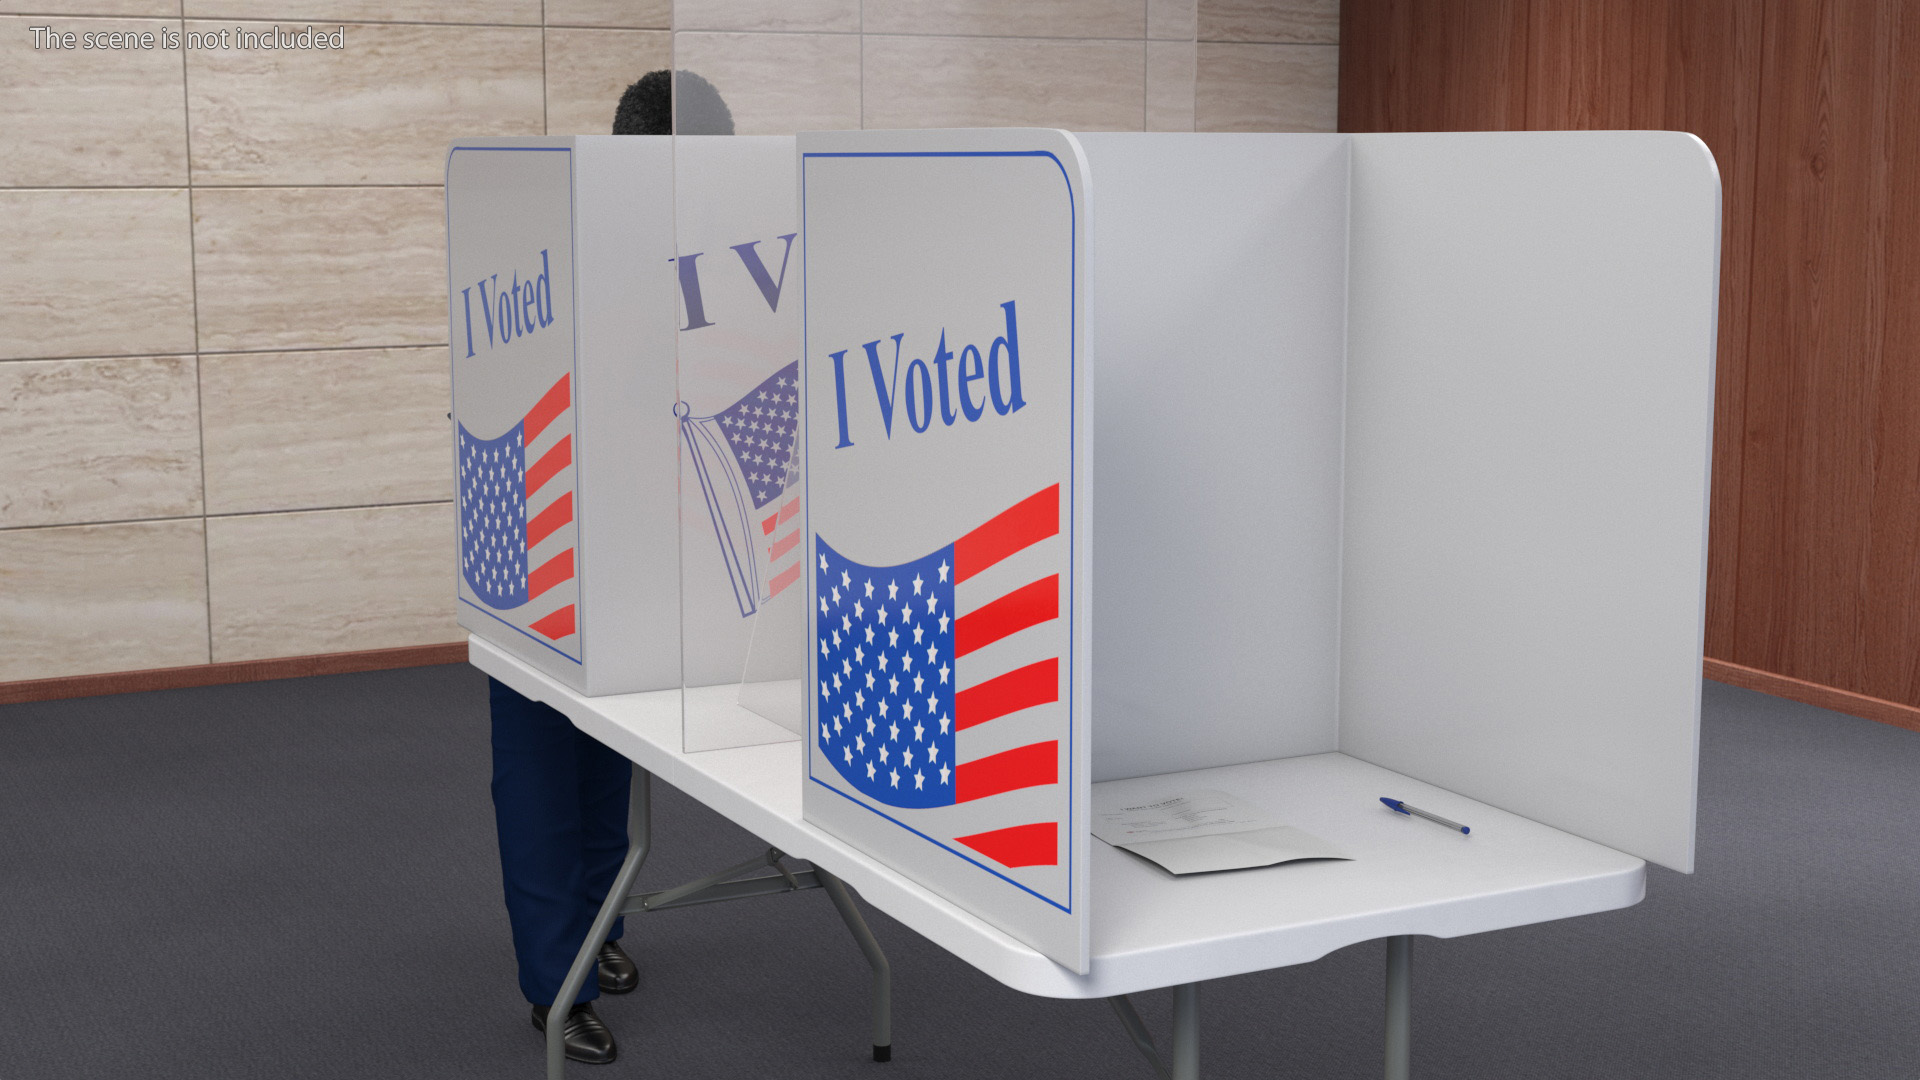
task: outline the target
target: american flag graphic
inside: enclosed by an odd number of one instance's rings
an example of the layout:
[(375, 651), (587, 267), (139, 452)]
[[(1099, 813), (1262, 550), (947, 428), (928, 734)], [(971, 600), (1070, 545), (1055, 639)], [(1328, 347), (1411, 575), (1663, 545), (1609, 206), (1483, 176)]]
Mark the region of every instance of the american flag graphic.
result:
[[(957, 540), (911, 562), (876, 567), (852, 561), (816, 535), (818, 741), (840, 775), (864, 796), (888, 806), (918, 809), (950, 806), (1060, 782), (1061, 745), (1041, 728), (1029, 742), (1023, 731), (1041, 719), (1032, 709), (1060, 701), (1063, 675), (1057, 637), (1021, 633), (1060, 618), (1063, 592), (1060, 574), (1016, 575), (1017, 587), (983, 589), (976, 576), (1060, 534), (1060, 488), (1057, 484), (1028, 497)], [(1006, 867), (1059, 865), (1059, 822), (1042, 820), (951, 838)], [(1010, 644), (984, 658), (981, 650), (1004, 640)]]
[(571, 434), (558, 421), (571, 409), (570, 376), (563, 375), (516, 425), (495, 439), (481, 439), (459, 426), (461, 564), (463, 576), (478, 600), (496, 610), (513, 610), (534, 603), (550, 610), (533, 610), (524, 626), (549, 640), (558, 641), (576, 633), (575, 588), (555, 589), (573, 580), (575, 556), (571, 531), (562, 529), (574, 520)]
[(798, 361), (777, 370), (726, 410), (712, 416), (682, 418), (682, 429), (743, 618), (798, 580), (804, 556), (800, 549), (798, 463), (795, 440), (799, 421)]

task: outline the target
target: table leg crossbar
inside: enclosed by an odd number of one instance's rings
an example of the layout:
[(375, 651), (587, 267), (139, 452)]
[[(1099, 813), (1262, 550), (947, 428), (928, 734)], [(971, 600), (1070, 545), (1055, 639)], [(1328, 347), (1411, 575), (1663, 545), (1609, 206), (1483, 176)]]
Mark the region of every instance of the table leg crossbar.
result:
[(1135, 1045), (1163, 1080), (1199, 1080), (1198, 1014), (1198, 984), (1190, 983), (1174, 987), (1174, 1028), (1170, 1061), (1162, 1056), (1150, 1033), (1128, 997), (1122, 994), (1107, 999)]
[[(872, 968), (873, 1059), (882, 1063), (891, 1059), (890, 965), (856, 905), (852, 890), (821, 867), (795, 872), (784, 864), (785, 855), (775, 848), (727, 869), (671, 889), (633, 895), (632, 885), (650, 849), (650, 773), (636, 766), (629, 824), (630, 850), (554, 1002), (545, 1036), (548, 1080), (564, 1080), (564, 1002), (571, 1003), (596, 965), (597, 955), (616, 917), (728, 900), (824, 888)], [(1174, 1027), (1170, 1059), (1164, 1058), (1130, 1000), (1124, 994), (1107, 999), (1132, 1041), (1163, 1080), (1199, 1080), (1198, 983), (1174, 986)], [(1410, 1069), (1409, 937), (1388, 938), (1385, 1067), (1386, 1080), (1408, 1080)], [(764, 867), (775, 872), (738, 879), (738, 875)]]
[(1163, 1080), (1171, 1080), (1171, 1074), (1147, 1028), (1127, 996), (1119, 995), (1107, 999), (1133, 1043)]
[[(671, 889), (627, 896), (619, 914), (628, 915), (679, 907), (824, 887), (813, 869), (795, 873), (782, 864), (784, 853), (770, 847), (765, 854), (714, 874)], [(778, 872), (736, 880), (737, 875), (761, 867), (771, 867)]]
[[(616, 917), (722, 901), (824, 888), (873, 969), (872, 1005), (873, 1059), (882, 1062), (890, 1060), (890, 965), (859, 911), (850, 888), (822, 868), (793, 871), (784, 864), (785, 855), (776, 848), (722, 871), (670, 889), (634, 895), (633, 884), (651, 846), (650, 773), (635, 766), (629, 821), (629, 852), (551, 1007), (546, 1032), (546, 1069), (549, 1080), (563, 1080), (565, 1067), (564, 1020), (568, 1006), (597, 967), (597, 956)], [(770, 867), (774, 872), (740, 879), (742, 873)]]

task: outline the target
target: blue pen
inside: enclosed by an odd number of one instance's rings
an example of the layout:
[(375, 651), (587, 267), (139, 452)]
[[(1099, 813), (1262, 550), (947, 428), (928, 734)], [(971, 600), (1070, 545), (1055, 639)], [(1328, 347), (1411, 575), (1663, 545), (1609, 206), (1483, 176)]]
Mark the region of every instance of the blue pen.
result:
[(1391, 809), (1404, 815), (1413, 815), (1432, 821), (1464, 834), (1470, 834), (1470, 828), (1461, 824), (1406, 804), (1399, 800), (1383, 797), (1379, 800)]

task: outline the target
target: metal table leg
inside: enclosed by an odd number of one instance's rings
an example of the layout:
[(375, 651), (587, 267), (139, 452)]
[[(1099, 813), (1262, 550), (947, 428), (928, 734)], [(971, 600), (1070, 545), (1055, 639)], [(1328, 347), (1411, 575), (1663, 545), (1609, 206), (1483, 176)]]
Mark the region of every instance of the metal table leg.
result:
[(1385, 1041), (1385, 1080), (1410, 1080), (1410, 1037), (1409, 936), (1401, 935), (1387, 938), (1386, 1022)]
[(873, 970), (872, 1003), (873, 1061), (888, 1062), (891, 1056), (890, 1015), (890, 964), (855, 905), (851, 892), (844, 883), (817, 864), (812, 870), (826, 890), (839, 913), (858, 943)]
[(1127, 995), (1119, 995), (1107, 999), (1137, 1048), (1163, 1080), (1168, 1080), (1170, 1073), (1160, 1055), (1152, 1037)]
[[(776, 848), (718, 873), (663, 891), (634, 895), (633, 884), (651, 846), (650, 815), (650, 774), (635, 766), (629, 821), (629, 852), (549, 1010), (546, 1037), (547, 1080), (565, 1080), (565, 1015), (588, 977), (595, 973), (598, 953), (616, 917), (681, 907), (824, 887), (873, 969), (872, 1009), (873, 1053), (875, 1061), (890, 1061), (890, 965), (859, 912), (849, 888), (820, 867), (795, 873), (784, 864), (785, 855)], [(774, 872), (740, 879), (736, 876), (756, 868), (769, 868)]]
[(1166, 1080), (1199, 1080), (1198, 998), (1199, 983), (1174, 986), (1174, 1027), (1170, 1060), (1163, 1059), (1151, 1035), (1127, 996), (1122, 995), (1107, 999), (1135, 1045), (1160, 1076)]
[(650, 848), (650, 773), (635, 765), (629, 815), (629, 852), (549, 1011), (546, 1027), (546, 1059), (548, 1080), (564, 1080), (565, 1060), (564, 1030), (567, 1014), (589, 974), (595, 972), (598, 954), (614, 921), (619, 915)]
[(1174, 987), (1174, 1006), (1171, 1075), (1173, 1080), (1198, 1080), (1200, 1072), (1198, 1015), (1199, 1011), (1199, 983), (1190, 983)]

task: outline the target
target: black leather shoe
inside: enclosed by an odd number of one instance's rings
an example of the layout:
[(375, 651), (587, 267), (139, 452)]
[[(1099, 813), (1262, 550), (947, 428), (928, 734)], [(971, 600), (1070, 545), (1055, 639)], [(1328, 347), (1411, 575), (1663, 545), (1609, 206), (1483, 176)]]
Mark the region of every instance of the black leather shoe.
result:
[[(567, 1015), (563, 1032), (566, 1059), (591, 1064), (604, 1064), (613, 1062), (617, 1055), (617, 1047), (613, 1035), (596, 1014), (590, 1001), (574, 1005)], [(549, 1006), (535, 1005), (532, 1010), (532, 1022), (535, 1029), (545, 1033)]]
[(597, 980), (600, 991), (605, 994), (626, 994), (636, 989), (638, 982), (637, 966), (616, 941), (605, 941), (597, 955)]

